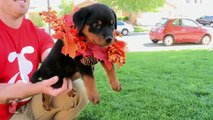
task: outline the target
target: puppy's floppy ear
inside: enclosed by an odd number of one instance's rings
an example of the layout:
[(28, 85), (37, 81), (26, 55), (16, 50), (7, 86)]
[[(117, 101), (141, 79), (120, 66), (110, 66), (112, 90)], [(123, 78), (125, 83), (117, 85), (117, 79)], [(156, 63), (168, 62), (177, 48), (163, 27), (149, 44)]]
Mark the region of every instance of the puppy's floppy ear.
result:
[(115, 19), (114, 23), (115, 21), (114, 25), (115, 31), (117, 28), (117, 17), (114, 11), (114, 10), (111, 9), (114, 16), (114, 21)]
[(81, 35), (81, 30), (82, 30), (87, 18), (90, 13), (90, 11), (86, 8), (81, 8), (80, 10), (75, 13), (74, 13), (73, 17), (73, 21), (78, 30), (80, 35)]

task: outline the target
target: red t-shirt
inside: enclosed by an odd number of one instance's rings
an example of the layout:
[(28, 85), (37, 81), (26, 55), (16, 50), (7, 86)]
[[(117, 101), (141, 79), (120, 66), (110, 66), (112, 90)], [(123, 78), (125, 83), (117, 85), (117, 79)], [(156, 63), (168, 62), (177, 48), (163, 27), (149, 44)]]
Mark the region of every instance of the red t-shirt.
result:
[[(34, 26), (32, 22), (24, 18), (24, 19), (21, 26), (17, 29), (13, 29), (9, 27), (0, 20), (0, 83), (11, 83), (11, 84), (15, 83), (20, 80), (24, 82), (29, 82), (30, 78), (35, 71), (37, 70), (38, 66), (41, 61), (41, 56), (44, 51), (52, 47), (54, 43), (52, 39), (45, 31), (38, 28), (38, 27)], [(8, 105), (4, 104), (0, 104), (0, 120), (8, 120), (13, 114), (14, 113), (10, 113), (8, 109)], [(15, 107), (18, 108), (29, 101), (29, 99), (18, 103), (19, 104)], [(16, 91), (12, 91), (10, 92), (14, 92)]]

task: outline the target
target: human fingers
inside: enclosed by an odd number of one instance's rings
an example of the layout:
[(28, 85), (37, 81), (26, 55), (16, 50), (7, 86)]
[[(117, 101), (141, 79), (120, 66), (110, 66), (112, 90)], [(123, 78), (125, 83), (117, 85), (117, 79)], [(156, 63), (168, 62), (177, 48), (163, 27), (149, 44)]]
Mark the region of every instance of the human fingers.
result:
[(52, 96), (58, 96), (60, 94), (65, 93), (63, 92), (67, 91), (68, 87), (68, 81), (64, 79), (63, 82), (63, 84), (61, 88), (53, 89), (52, 94)]
[(63, 93), (67, 93), (70, 92), (73, 88), (73, 84), (71, 79), (69, 78), (64, 78), (64, 80), (66, 80), (68, 84), (67, 85), (67, 90)]
[(68, 79), (68, 92), (72, 90), (73, 88), (73, 81), (70, 79)]
[(54, 84), (59, 80), (57, 76), (55, 76), (46, 80), (44, 80), (40, 82), (37, 83), (40, 84), (41, 88), (41, 92), (47, 94), (51, 95), (55, 93), (53, 93), (54, 88), (51, 86)]
[(44, 84), (49, 86), (54, 84), (59, 80), (58, 76), (55, 76), (50, 78), (47, 80), (42, 81), (44, 82)]

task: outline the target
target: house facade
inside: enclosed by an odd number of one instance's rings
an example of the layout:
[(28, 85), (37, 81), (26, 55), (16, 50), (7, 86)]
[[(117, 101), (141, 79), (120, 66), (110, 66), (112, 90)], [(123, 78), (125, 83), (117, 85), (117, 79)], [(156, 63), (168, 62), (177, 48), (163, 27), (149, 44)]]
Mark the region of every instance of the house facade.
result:
[(161, 8), (160, 7), (159, 12), (155, 13), (151, 12), (143, 12), (136, 18), (137, 22), (137, 24), (142, 25), (153, 25), (161, 18), (169, 18), (180, 17), (195, 19), (200, 17), (204, 15), (213, 15), (213, 11), (211, 8), (213, 4), (213, 0), (166, 0), (165, 6)]
[[(175, 17), (185, 17), (195, 19), (201, 16), (206, 15), (213, 15), (213, 10), (211, 10), (212, 4), (213, 4), (213, 0), (166, 0), (164, 7), (160, 8), (159, 7), (159, 12), (155, 13), (151, 12), (144, 12), (132, 14), (128, 14), (127, 12), (123, 11), (116, 11), (118, 17), (122, 16), (126, 16), (130, 17), (130, 22), (134, 24), (143, 25), (152, 25), (158, 21), (159, 21), (160, 18), (164, 17), (168, 18)], [(52, 7), (54, 9), (59, 9), (59, 6), (61, 2), (61, 0), (31, 0), (31, 4), (29, 13), (39, 11), (47, 10), (48, 7)], [(80, 7), (83, 7), (92, 4), (96, 2), (96, 0), (73, 0), (74, 4)]]

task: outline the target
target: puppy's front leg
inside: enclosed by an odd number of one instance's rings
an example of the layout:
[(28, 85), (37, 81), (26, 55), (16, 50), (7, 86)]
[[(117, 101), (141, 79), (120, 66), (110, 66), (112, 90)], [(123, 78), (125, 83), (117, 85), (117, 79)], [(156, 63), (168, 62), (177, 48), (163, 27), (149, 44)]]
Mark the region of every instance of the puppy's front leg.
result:
[[(81, 75), (79, 72), (75, 72), (71, 77), (72, 83), (73, 85), (73, 81), (74, 81), (82, 76)], [(68, 92), (69, 97), (74, 97), (76, 94), (76, 90), (73, 88), (72, 90)]]
[(97, 90), (96, 83), (93, 73), (93, 70), (91, 66), (86, 65), (82, 64), (81, 60), (82, 58), (82, 56), (77, 56), (75, 59), (77, 63), (78, 67), (84, 81), (84, 82), (86, 89), (88, 97), (88, 98), (90, 101), (91, 102), (95, 104), (99, 103), (100, 99), (99, 94)]
[(50, 98), (51, 96), (46, 94), (42, 94), (42, 96), (43, 106), (46, 111), (51, 111), (50, 102)]
[(116, 70), (115, 70), (113, 65), (113, 68), (110, 70), (109, 70), (104, 62), (101, 62), (101, 64), (105, 71), (108, 78), (108, 80), (113, 90), (119, 92), (121, 90), (121, 86), (116, 74)]
[(93, 76), (88, 75), (84, 75), (82, 76), (83, 78), (86, 89), (88, 97), (88, 98), (92, 103), (97, 104), (99, 103), (100, 99), (98, 91), (96, 86), (96, 82)]

